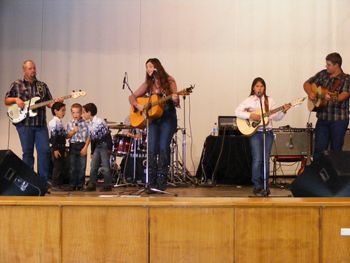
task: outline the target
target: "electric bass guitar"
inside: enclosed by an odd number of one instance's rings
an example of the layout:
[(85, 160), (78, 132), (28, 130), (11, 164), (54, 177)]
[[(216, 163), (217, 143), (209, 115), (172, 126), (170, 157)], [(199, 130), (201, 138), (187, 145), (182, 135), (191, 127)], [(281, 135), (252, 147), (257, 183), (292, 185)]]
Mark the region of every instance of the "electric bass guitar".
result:
[[(16, 124), (24, 120), (25, 118), (30, 117), (34, 117), (38, 114), (32, 110), (34, 110), (52, 103), (56, 100), (51, 100), (37, 103), (37, 101), (40, 100), (40, 97), (33, 97), (33, 98), (29, 100), (24, 102), (25, 105), (23, 109), (22, 109), (15, 103), (9, 106), (8, 107), (7, 115), (12, 123)], [(85, 96), (87, 92), (79, 90), (81, 91), (74, 91), (69, 95), (67, 95), (60, 98), (66, 99), (73, 98), (77, 98), (81, 96)]]
[[(139, 111), (134, 107), (132, 105), (130, 112), (130, 123), (132, 127), (139, 128), (143, 129), (146, 125), (146, 119), (152, 120), (161, 117), (164, 111), (163, 104), (168, 100), (172, 98), (172, 95), (170, 95), (163, 97), (154, 94), (149, 97), (139, 97), (136, 99), (137, 103), (144, 106), (143, 110)], [(194, 86), (190, 86), (190, 87), (175, 93), (181, 96), (188, 96), (193, 90)]]
[(338, 92), (332, 92), (327, 89), (320, 86), (318, 88), (314, 82), (311, 86), (312, 93), (315, 94), (315, 100), (312, 100), (308, 99), (308, 101), (307, 106), (309, 111), (316, 111), (319, 109), (326, 107), (328, 105), (328, 101), (325, 98), (326, 94), (328, 94), (331, 98), (332, 99), (337, 98), (338, 94)]
[[(274, 114), (284, 109), (283, 105), (279, 107), (267, 112), (263, 113), (263, 115), (261, 119), (257, 121), (254, 121), (249, 119), (245, 119), (237, 118), (237, 126), (240, 132), (244, 135), (250, 136), (254, 134), (258, 128), (258, 127), (262, 126), (262, 118), (264, 118), (265, 124), (268, 124), (269, 120), (269, 116)], [(293, 107), (302, 103), (306, 98), (305, 96), (304, 98), (300, 98), (288, 103)], [(256, 111), (255, 114), (260, 114), (260, 111)]]

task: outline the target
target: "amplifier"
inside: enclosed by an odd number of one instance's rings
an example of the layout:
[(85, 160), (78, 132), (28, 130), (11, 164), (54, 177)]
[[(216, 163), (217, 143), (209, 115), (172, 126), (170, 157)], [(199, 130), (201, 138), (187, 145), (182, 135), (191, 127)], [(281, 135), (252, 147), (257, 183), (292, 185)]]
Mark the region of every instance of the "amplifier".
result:
[(238, 129), (236, 122), (236, 116), (218, 116), (218, 123), (219, 135), (223, 135), (225, 132), (225, 135), (241, 135), (241, 134)]
[(312, 129), (293, 128), (285, 129), (280, 129), (276, 128), (278, 129), (273, 129), (274, 135), (274, 140), (271, 152), (271, 156), (298, 156), (302, 155), (303, 156), (312, 155), (312, 142), (313, 134)]

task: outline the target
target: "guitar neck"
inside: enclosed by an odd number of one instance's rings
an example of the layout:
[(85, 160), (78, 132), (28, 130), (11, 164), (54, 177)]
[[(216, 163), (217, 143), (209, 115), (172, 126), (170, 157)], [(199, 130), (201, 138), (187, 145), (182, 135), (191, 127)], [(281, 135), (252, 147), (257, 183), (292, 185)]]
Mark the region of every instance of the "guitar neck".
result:
[[(56, 99), (53, 99), (51, 100), (38, 103), (35, 104), (30, 106), (30, 108), (29, 106), (30, 110), (34, 110), (41, 107), (48, 105), (56, 101), (54, 100)], [(68, 99), (72, 97), (72, 95), (67, 95), (60, 98), (67, 99)]]
[[(172, 98), (172, 95), (168, 95), (166, 96), (161, 98), (157, 101), (151, 102), (150, 105), (151, 107), (155, 106), (159, 104), (161, 104)], [(180, 91), (175, 93), (178, 94), (178, 95), (183, 93), (183, 91)]]
[(278, 112), (283, 110), (284, 106), (280, 106), (280, 107), (274, 109), (270, 111), (263, 114), (264, 119), (266, 117), (268, 117)]

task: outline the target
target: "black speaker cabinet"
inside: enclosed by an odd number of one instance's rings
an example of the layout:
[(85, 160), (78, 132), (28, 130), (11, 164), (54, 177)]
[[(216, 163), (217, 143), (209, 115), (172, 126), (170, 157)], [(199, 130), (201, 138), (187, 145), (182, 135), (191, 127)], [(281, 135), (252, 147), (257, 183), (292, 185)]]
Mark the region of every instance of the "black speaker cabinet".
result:
[(304, 173), (297, 177), (291, 185), (291, 189), (293, 196), (300, 197), (350, 197), (350, 151), (346, 152), (325, 152), (318, 161), (314, 161), (310, 166), (306, 167)]
[(303, 129), (292, 128), (290, 129), (273, 129), (274, 135), (274, 140), (271, 152), (271, 156), (307, 156), (308, 154), (312, 155), (312, 134), (311, 130)]
[(350, 131), (348, 128), (344, 137), (344, 141), (343, 148), (342, 147), (343, 151), (350, 151)]
[(9, 196), (37, 196), (44, 195), (47, 191), (47, 185), (46, 180), (36, 175), (32, 169), (27, 165), (16, 155), (10, 150), (0, 150), (0, 195)]

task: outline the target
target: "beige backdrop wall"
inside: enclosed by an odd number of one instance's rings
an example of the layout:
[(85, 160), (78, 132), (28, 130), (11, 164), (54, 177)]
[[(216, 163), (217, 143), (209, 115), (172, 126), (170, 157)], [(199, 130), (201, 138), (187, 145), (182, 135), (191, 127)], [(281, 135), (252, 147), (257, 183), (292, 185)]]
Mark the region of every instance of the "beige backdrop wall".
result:
[[(129, 110), (127, 99), (129, 92), (121, 89), (124, 72), (128, 72), (130, 86), (135, 90), (145, 77), (144, 63), (148, 57), (159, 57), (168, 72), (176, 78), (179, 90), (195, 83), (194, 93), (186, 100), (187, 150), (189, 171), (194, 172), (199, 162), (203, 143), (218, 115), (234, 115), (234, 109), (248, 94), (253, 77), (260, 76), (266, 80), (268, 92), (280, 105), (303, 95), (302, 84), (307, 78), (325, 66), (325, 54), (335, 51), (340, 52), (344, 59), (343, 70), (350, 72), (349, 36), (350, 2), (346, 0), (206, 0), (1, 0), (0, 5), (0, 73), (1, 93), (3, 97), (11, 82), (22, 75), (21, 64), (24, 59), (30, 58), (36, 61), (38, 69), (38, 77), (49, 85), (54, 97), (66, 94), (72, 90), (83, 89), (89, 94), (77, 101), (81, 103), (94, 102), (98, 105), (98, 116), (115, 121), (123, 121)], [(9, 124), (6, 115), (6, 108), (1, 103), (0, 118), (0, 149), (10, 148), (20, 155), (20, 146), (14, 126)], [(275, 123), (275, 127), (288, 124), (294, 127), (305, 127), (309, 116), (305, 105), (290, 111), (282, 122)], [(183, 106), (178, 112), (179, 127), (184, 127)], [(315, 124), (315, 118), (312, 114), (310, 121)], [(67, 101), (68, 107), (75, 101)], [(194, 165), (189, 161), (192, 154)]]

